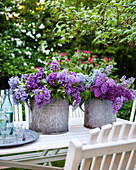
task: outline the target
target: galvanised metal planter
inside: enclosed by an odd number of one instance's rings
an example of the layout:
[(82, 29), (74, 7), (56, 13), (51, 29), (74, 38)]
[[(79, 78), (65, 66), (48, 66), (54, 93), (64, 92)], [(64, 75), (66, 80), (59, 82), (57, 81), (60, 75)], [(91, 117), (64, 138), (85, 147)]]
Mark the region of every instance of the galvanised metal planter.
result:
[(85, 102), (84, 107), (85, 107), (84, 114), (85, 112), (84, 122), (84, 126), (88, 128), (93, 128), (100, 127), (107, 124), (111, 124), (116, 121), (116, 116), (117, 115), (113, 114), (112, 102), (109, 100), (103, 100), (95, 99), (93, 100), (89, 99), (89, 100)]
[(69, 104), (68, 100), (54, 99), (55, 100), (51, 100), (49, 104), (43, 104), (43, 105), (39, 110), (37, 107), (35, 100), (31, 100), (30, 102), (31, 112), (29, 122), (29, 128), (37, 132), (44, 134), (57, 134), (64, 133), (68, 131), (68, 124), (69, 108)]

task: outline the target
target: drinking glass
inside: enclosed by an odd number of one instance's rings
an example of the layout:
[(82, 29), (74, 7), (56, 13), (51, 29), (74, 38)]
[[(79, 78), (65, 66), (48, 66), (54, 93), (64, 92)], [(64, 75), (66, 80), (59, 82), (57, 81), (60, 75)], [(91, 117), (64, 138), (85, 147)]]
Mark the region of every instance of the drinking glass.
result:
[(16, 143), (19, 143), (23, 141), (24, 130), (23, 125), (21, 122), (16, 122), (14, 125), (13, 129), (13, 133), (14, 139)]
[(4, 144), (10, 143), (9, 142), (11, 129), (10, 127), (4, 127), (6, 128), (1, 128), (2, 142)]

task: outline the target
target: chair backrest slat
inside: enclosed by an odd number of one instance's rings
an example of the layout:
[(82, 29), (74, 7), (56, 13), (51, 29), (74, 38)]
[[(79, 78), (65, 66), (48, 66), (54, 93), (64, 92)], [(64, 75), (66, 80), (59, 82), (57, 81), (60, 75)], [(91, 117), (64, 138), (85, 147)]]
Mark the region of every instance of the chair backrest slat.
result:
[[(110, 124), (106, 125), (101, 127), (101, 131), (100, 131), (98, 136), (97, 143), (102, 143), (107, 141), (111, 130), (112, 125)], [(92, 167), (90, 168), (94, 169), (99, 170), (102, 162), (103, 162), (103, 156), (98, 156), (100, 157), (93, 158), (92, 165)]]
[[(93, 144), (97, 143), (98, 137), (100, 130), (100, 128), (94, 128), (96, 129), (92, 129), (90, 132), (90, 135), (88, 143)], [(89, 169), (90, 165), (92, 162), (93, 161), (92, 158), (88, 158), (90, 159), (84, 159), (82, 160), (80, 169), (84, 170)]]
[[(76, 167), (72, 166), (73, 169), (70, 169), (70, 167), (66, 169), (66, 166), (63, 168), (66, 170), (77, 170), (79, 165), (80, 161), (79, 159), (83, 160), (81, 163), (80, 170), (95, 170), (99, 169), (103, 170), (107, 169), (114, 170), (116, 169), (121, 170), (126, 168), (126, 166), (130, 169), (135, 166), (136, 160), (136, 159), (133, 158), (136, 156), (136, 151), (135, 153), (136, 147), (136, 138), (134, 134), (134, 131), (136, 127), (136, 124), (131, 122), (131, 123), (127, 122), (121, 123), (114, 122), (116, 123), (113, 123), (113, 126), (109, 125), (104, 126), (100, 129), (98, 131), (98, 128), (92, 130), (92, 134), (91, 132), (90, 135), (89, 143), (81, 146), (81, 144), (76, 141), (75, 143), (70, 144), (70, 148), (72, 147), (71, 152), (68, 148), (68, 153), (66, 160), (66, 165), (71, 165), (71, 162), (76, 162), (74, 163), (76, 164), (72, 163)], [(78, 153), (76, 153), (76, 148), (79, 148)], [(91, 144), (91, 139), (95, 139), (92, 143)], [(116, 130), (120, 130), (119, 134)], [(67, 158), (71, 157), (72, 154), (71, 160)], [(96, 144), (94, 141), (96, 140)], [(74, 159), (73, 161), (72, 159), (73, 157)]]
[(126, 167), (127, 170), (131, 170), (134, 169), (136, 162), (136, 150), (133, 150), (131, 153), (131, 154), (130, 158)]
[[(114, 122), (114, 123), (112, 127), (111, 131), (108, 138), (108, 141), (114, 141), (118, 139), (119, 133), (123, 125), (123, 122)], [(103, 161), (103, 163), (101, 167), (102, 170), (109, 169), (110, 169), (111, 163), (113, 158), (113, 154), (109, 155), (104, 156)]]
[(130, 121), (136, 121), (135, 111), (136, 109), (136, 98), (133, 102), (131, 113), (130, 117)]
[(67, 157), (67, 161), (66, 161), (64, 169), (67, 170), (78, 170), (78, 167), (81, 159), (82, 145), (77, 139), (73, 139), (70, 141), (70, 145), (68, 151)]

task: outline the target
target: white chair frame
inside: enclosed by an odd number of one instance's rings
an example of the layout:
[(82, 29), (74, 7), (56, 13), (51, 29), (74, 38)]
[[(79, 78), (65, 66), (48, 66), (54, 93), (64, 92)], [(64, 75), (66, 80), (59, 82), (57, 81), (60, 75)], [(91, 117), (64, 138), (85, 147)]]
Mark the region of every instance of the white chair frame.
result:
[(15, 167), (22, 168), (20, 167), (31, 169), (57, 170), (78, 170), (80, 167), (80, 170), (125, 170), (123, 169), (129, 170), (133, 170), (135, 166), (136, 162), (136, 123), (134, 122), (127, 122), (123, 121), (125, 122), (116, 122), (112, 124), (114, 125), (109, 124), (102, 127), (100, 128), (102, 129), (96, 128), (90, 131), (90, 136), (88, 140), (88, 143), (84, 145), (77, 139), (72, 139), (70, 142), (64, 168), (52, 167), (41, 165), (43, 166), (39, 165), (29, 164), (25, 162), (24, 163), (12, 161), (0, 160), (0, 165), (5, 166)]

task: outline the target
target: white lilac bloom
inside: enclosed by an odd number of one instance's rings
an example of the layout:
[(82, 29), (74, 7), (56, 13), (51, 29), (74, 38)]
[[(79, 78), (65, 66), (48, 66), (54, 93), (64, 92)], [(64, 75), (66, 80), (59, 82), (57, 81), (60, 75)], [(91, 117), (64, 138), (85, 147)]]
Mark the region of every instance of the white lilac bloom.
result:
[(35, 37), (40, 38), (41, 36), (41, 34), (39, 33), (35, 35), (37, 36)]
[(11, 40), (12, 41), (16, 40), (12, 37)]
[(48, 64), (44, 61), (43, 60), (43, 64), (47, 65)]
[(50, 52), (50, 50), (45, 50), (45, 54), (46, 52), (47, 56)]
[(25, 29), (21, 29), (21, 32), (25, 33), (27, 31)]
[(45, 28), (44, 24), (41, 24), (39, 27), (39, 29), (44, 29)]
[(27, 66), (27, 63), (24, 63), (25, 66)]
[(33, 32), (34, 35), (36, 31), (35, 29), (32, 30)]
[(6, 12), (11, 11), (12, 7), (7, 7), (9, 8), (5, 7), (5, 10)]
[(11, 53), (11, 55), (14, 59), (15, 56), (14, 53)]
[(32, 55), (30, 51), (24, 51), (26, 55), (30, 55), (28, 56)]
[(14, 39), (16, 40), (17, 46), (18, 47), (22, 45), (24, 43), (18, 38)]
[(16, 17), (17, 17), (21, 14), (18, 14), (14, 12), (13, 11), (13, 15)]
[(41, 48), (42, 48), (42, 52), (45, 53), (46, 53), (46, 51), (44, 45), (42, 45)]
[(60, 43), (56, 44), (61, 47), (62, 47), (62, 44), (58, 44)]
[(38, 62), (42, 63), (44, 62), (40, 59), (38, 59)]
[(25, 34), (28, 36), (32, 36), (31, 32), (30, 31)]
[(34, 39), (36, 38), (32, 35), (30, 31), (26, 33), (26, 35)]

